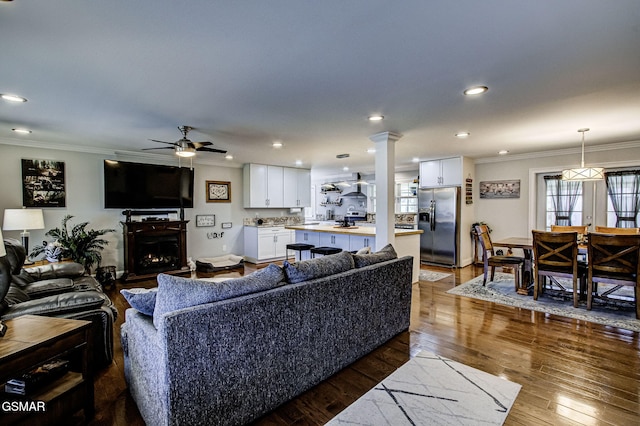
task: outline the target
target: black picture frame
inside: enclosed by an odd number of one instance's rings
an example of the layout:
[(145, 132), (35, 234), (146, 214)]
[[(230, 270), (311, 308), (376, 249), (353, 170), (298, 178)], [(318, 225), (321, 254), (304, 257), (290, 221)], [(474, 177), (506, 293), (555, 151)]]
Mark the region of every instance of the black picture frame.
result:
[(66, 207), (65, 163), (60, 161), (50, 160), (22, 159), (23, 207), (51, 208), (60, 207)]

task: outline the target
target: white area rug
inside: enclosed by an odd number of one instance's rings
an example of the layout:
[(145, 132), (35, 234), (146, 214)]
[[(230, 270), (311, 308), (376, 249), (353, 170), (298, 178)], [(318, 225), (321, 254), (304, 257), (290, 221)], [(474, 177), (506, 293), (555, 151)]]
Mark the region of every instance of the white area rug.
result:
[(330, 421), (327, 425), (391, 425), (395, 426), (410, 425), (500, 425), (504, 423), (510, 409), (520, 390), (520, 385), (426, 351), (422, 351)]
[[(512, 274), (508, 274), (496, 272), (494, 282), (487, 282), (486, 287), (482, 287), (483, 275), (479, 276), (446, 292), (448, 293), (493, 302), (504, 305), (557, 315), (640, 332), (640, 320), (635, 319), (635, 311), (632, 303), (620, 303), (616, 305), (606, 305), (595, 299), (591, 311), (586, 310), (586, 301), (581, 301), (578, 308), (574, 308), (572, 299), (559, 296), (547, 291), (535, 301), (532, 296), (520, 295), (516, 293)], [(608, 287), (600, 283), (599, 290), (603, 291)], [(566, 287), (572, 288), (571, 283), (566, 283)], [(625, 288), (618, 293), (624, 294)]]
[(452, 275), (451, 273), (447, 273), (431, 271), (421, 271), (419, 275), (419, 279), (423, 281), (437, 281), (444, 278), (448, 277)]

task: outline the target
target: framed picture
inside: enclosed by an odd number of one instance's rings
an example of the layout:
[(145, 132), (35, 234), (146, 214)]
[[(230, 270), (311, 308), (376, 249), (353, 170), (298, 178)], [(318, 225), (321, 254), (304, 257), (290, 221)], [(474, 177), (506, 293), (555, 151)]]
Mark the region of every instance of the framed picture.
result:
[(196, 215), (196, 226), (199, 227), (211, 227), (215, 226), (215, 215)]
[(206, 202), (231, 202), (231, 183), (222, 181), (206, 181)]
[(497, 199), (520, 198), (520, 180), (504, 180), (500, 181), (484, 181), (480, 182), (480, 199)]
[(66, 207), (65, 170), (65, 163), (59, 161), (22, 159), (23, 202), (23, 207)]

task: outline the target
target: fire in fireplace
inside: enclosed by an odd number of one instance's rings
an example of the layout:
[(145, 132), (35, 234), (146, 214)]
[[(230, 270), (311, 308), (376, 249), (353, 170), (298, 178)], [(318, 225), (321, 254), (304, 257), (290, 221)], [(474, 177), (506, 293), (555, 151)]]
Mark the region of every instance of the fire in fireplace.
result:
[(180, 247), (177, 235), (146, 235), (139, 237), (136, 246), (136, 260), (135, 270), (138, 275), (156, 273), (180, 268)]

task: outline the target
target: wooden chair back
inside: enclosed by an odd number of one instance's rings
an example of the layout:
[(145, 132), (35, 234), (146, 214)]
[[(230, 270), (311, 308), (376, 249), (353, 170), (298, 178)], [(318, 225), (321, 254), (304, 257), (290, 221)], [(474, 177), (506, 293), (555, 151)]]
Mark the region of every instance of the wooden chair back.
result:
[(609, 227), (595, 226), (595, 233), (613, 234), (624, 235), (631, 235), (640, 234), (640, 228), (625, 228)]
[(572, 226), (567, 226), (551, 225), (551, 232), (575, 232), (575, 233), (584, 235), (587, 234), (588, 230), (588, 226), (586, 225)]
[(483, 258), (487, 258), (487, 253), (488, 251), (491, 255), (495, 255), (493, 245), (491, 239), (489, 235), (488, 226), (486, 225), (476, 225), (475, 230), (483, 250)]
[(626, 235), (591, 233), (588, 240), (588, 275), (587, 308), (591, 310), (594, 287), (594, 283), (613, 284), (615, 287), (598, 297), (605, 299), (612, 293), (622, 286), (634, 286), (636, 318), (640, 320), (640, 306), (638, 302), (638, 296), (640, 292), (640, 234), (632, 235)]
[(537, 280), (534, 288), (534, 300), (537, 299), (539, 293), (543, 292), (543, 283), (541, 277), (546, 276), (555, 277), (572, 278), (573, 282), (573, 291), (574, 307), (578, 307), (578, 288), (577, 284), (578, 276), (578, 232), (551, 232), (532, 230), (533, 240), (534, 278)]

